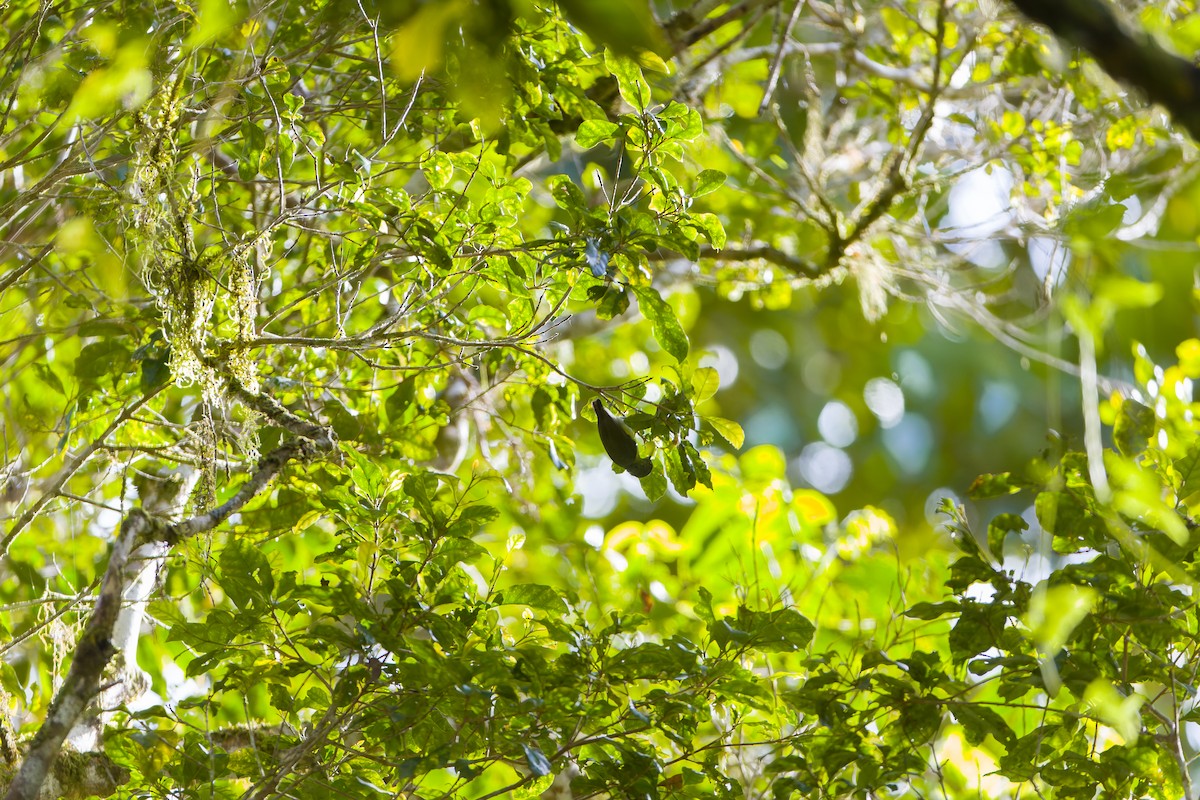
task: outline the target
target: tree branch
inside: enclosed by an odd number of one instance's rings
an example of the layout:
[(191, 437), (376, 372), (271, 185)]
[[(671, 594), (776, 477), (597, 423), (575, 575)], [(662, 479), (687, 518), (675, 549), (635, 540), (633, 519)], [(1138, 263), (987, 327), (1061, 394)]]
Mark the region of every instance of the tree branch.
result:
[(325, 428), (298, 418), (269, 396), (233, 384), (229, 387), (234, 394), (287, 429), (303, 437), (283, 444), (262, 458), (251, 476), (232, 498), (217, 508), (175, 524), (167, 524), (140, 508), (133, 509), (123, 521), (109, 560), (93, 613), (85, 625), (67, 675), (5, 796), (7, 800), (35, 800), (69, 733), (82, 717), (87, 706), (100, 691), (104, 671), (116, 651), (112, 641), (125, 589), (126, 564), (132, 551), (141, 544), (158, 541), (172, 545), (183, 539), (214, 528), (265, 489), (291, 459), (308, 459), (319, 451), (332, 449), (335, 445), (333, 434)]
[(110, 557), (93, 612), (74, 651), (75, 655), (62, 686), (52, 702), (45, 720), (34, 737), (23, 762), (8, 789), (5, 800), (35, 800), (47, 775), (59, 753), (67, 735), (82, 716), (88, 704), (99, 691), (102, 673), (115, 651), (111, 638), (119, 614), (123, 590), (122, 579), (126, 562), (135, 545), (153, 526), (152, 518), (140, 509), (133, 509), (124, 520)]
[(1047, 27), (1059, 38), (1087, 51), (1108, 74), (1125, 85), (1138, 89), (1152, 102), (1163, 105), (1196, 141), (1200, 141), (1200, 69), (1189, 61), (1167, 51), (1143, 32), (1128, 30), (1116, 16), (1108, 3), (1101, 0), (1011, 0), (1012, 4), (1026, 17)]
[[(783, 267), (797, 276), (805, 278), (816, 278), (827, 271), (825, 267), (809, 260), (788, 253), (778, 248), (764, 244), (757, 244), (744, 247), (718, 250), (709, 246), (702, 246), (700, 250), (700, 258), (706, 261), (733, 263), (751, 262), (760, 260)], [(658, 260), (655, 254), (651, 254), (650, 260)]]
[(5, 556), (13, 540), (42, 510), (52, 500), (58, 496), (63, 486), (104, 443), (112, 433), (127, 421), (144, 405), (161, 391), (165, 386), (151, 391), (124, 408), (106, 429), (103, 433), (67, 461), (54, 478), (49, 481), (41, 495), (13, 524), (0, 542), (0, 557)]
[(309, 440), (297, 440), (283, 444), (262, 458), (255, 471), (235, 495), (222, 505), (184, 521), (160, 527), (158, 539), (172, 546), (182, 540), (214, 528), (232, 514), (239, 510), (251, 499), (264, 490), (279, 472), (293, 459), (306, 460), (316, 454), (318, 446)]

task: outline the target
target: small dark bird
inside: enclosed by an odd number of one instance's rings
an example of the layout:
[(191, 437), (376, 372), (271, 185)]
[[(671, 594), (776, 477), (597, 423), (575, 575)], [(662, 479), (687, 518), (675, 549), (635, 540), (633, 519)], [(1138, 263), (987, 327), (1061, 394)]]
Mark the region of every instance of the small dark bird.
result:
[(638, 444), (633, 435), (621, 421), (611, 416), (597, 397), (592, 403), (597, 419), (599, 436), (606, 452), (614, 464), (624, 469), (634, 476), (640, 478), (649, 475), (653, 469), (650, 457), (638, 458)]

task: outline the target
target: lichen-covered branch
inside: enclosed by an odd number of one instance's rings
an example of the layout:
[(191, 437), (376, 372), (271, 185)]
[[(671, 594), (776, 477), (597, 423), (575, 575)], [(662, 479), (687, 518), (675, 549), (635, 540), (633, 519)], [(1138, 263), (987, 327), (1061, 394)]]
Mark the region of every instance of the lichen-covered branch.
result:
[(318, 447), (309, 440), (287, 442), (269, 453), (260, 460), (254, 472), (234, 496), (220, 506), (181, 522), (164, 526), (158, 532), (160, 540), (172, 545), (182, 540), (214, 528), (245, 505), (248, 501), (262, 492), (282, 469), (293, 459), (306, 460), (316, 454)]

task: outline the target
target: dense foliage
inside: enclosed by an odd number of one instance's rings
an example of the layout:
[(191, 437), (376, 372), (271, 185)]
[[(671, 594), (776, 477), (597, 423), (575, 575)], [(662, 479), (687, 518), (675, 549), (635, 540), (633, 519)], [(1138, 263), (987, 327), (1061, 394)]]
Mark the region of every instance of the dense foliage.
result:
[(881, 797), (1191, 797), (1200, 742), (1196, 524), (1200, 466), (1192, 382), (1200, 376), (1194, 289), (1200, 191), (1194, 144), (1086, 56), (1098, 37), (1071, 17), (1112, 25), (1101, 64), (1155, 63), (1186, 77), (1200, 27), (1192, 2), (1122, 3), (1129, 38), (1096, 2), (1062, 2), (1062, 40), (993, 4), (924, 0), (562, 1), (160, 2), (153, 0), (9, 1), (0, 38), (0, 433), (2, 771), (9, 797)]

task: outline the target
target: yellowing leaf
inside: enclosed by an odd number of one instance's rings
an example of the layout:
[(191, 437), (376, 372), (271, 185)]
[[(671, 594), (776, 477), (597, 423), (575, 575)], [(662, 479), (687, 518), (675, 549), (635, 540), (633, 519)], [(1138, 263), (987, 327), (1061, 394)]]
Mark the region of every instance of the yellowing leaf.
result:
[(714, 249), (721, 250), (726, 244), (726, 235), (723, 225), (715, 214), (705, 212), (691, 216), (691, 220), (704, 234)]
[(822, 526), (834, 521), (837, 517), (836, 509), (826, 496), (814, 490), (798, 490), (793, 493), (792, 506), (802, 524), (809, 526)]
[(1001, 128), (1005, 134), (1011, 138), (1018, 138), (1025, 132), (1026, 122), (1024, 116), (1018, 112), (1009, 110), (1002, 115)]
[(318, 521), (323, 517), (323, 512), (315, 509), (311, 509), (301, 516), (292, 526), (292, 533), (295, 534), (303, 532)]
[(454, 167), (448, 156), (435, 150), (425, 161), (422, 165), (422, 169), (430, 185), (435, 189), (443, 189), (447, 187), (453, 178), (454, 172)]
[(671, 73), (670, 66), (663, 59), (660, 55), (650, 50), (644, 50), (636, 54), (636, 61), (645, 69), (666, 75)]

